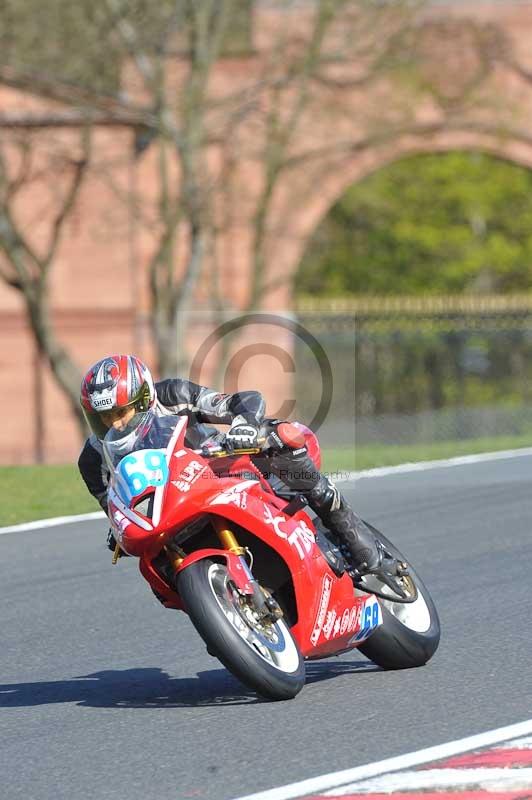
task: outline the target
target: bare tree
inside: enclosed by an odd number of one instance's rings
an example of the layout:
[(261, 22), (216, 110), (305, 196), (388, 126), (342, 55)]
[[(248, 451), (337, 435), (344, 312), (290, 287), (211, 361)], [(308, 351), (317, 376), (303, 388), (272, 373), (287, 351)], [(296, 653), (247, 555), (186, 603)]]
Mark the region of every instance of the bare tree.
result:
[[(70, 46), (61, 61), (62, 41), (50, 39), (41, 53), (24, 39), (38, 6), (35, 0), (1, 0), (15, 19), (8, 31), (10, 44), (0, 60), (0, 82), (53, 100), (50, 112), (31, 118), (13, 114), (2, 122), (14, 129), (60, 126), (120, 125), (132, 128), (139, 166), (149, 160), (158, 181), (148, 200), (138, 191), (133, 198), (117, 187), (123, 199), (134, 207), (138, 226), (150, 231), (152, 244), (147, 267), (151, 297), (151, 321), (160, 374), (175, 374), (187, 368), (187, 354), (176, 346), (178, 325), (185, 328), (201, 275), (211, 270), (211, 293), (222, 309), (229, 299), (219, 279), (219, 243), (233, 222), (231, 215), (248, 189), (239, 172), (243, 163), (251, 164), (260, 178), (245, 200), (248, 227), (252, 269), (244, 311), (259, 308), (271, 289), (270, 255), (272, 243), (283, 231), (276, 204), (294, 169), (305, 162), (317, 178), (343, 157), (424, 127), (416, 120), (409, 120), (411, 91), (390, 92), (391, 104), (372, 110), (359, 99), (384, 81), (426, 93), (427, 85), (412, 78), (422, 59), (415, 47), (421, 0), (380, 3), (369, 0), (313, 0), (306, 3), (242, 0), (161, 0), (155, 5), (147, 0), (102, 0), (98, 3), (52, 0), (53, 18), (68, 26)], [(32, 310), (45, 292), (37, 293), (31, 282), (18, 276), (20, 252), (30, 259), (36, 257), (10, 203), (13, 180), (8, 161), (3, 161), (4, 255), (11, 263), (1, 273), (6, 280), (18, 282)], [(51, 228), (50, 247), (43, 255), (42, 284), (46, 283), (62, 230), (89, 162), (86, 155), (70, 159), (70, 183)], [(332, 148), (325, 137), (301, 136), (302, 129), (310, 129), (320, 117), (329, 115), (340, 121), (346, 136)], [(241, 56), (237, 78), (227, 81), (223, 58), (229, 54)], [(451, 125), (459, 100), (454, 95), (446, 101)], [(253, 41), (249, 35), (252, 10), (260, 21)], [(478, 82), (467, 83), (468, 101)], [(444, 125), (443, 118), (424, 126)], [(50, 341), (41, 336), (43, 349)], [(489, 49), (491, 39), (480, 42)]]
[[(157, 197), (151, 207), (140, 195), (133, 199), (138, 221), (152, 232), (153, 245), (148, 267), (152, 306), (151, 318), (160, 374), (174, 374), (185, 366), (176, 347), (177, 323), (184, 324), (207, 251), (212, 248), (212, 222), (211, 199), (215, 177), (209, 169), (207, 151), (212, 144), (206, 124), (209, 102), (209, 81), (221, 53), (238, 52), (240, 31), (245, 32), (251, 6), (250, 0), (179, 0), (163, 0), (155, 6), (145, 0), (104, 0), (95, 6), (82, 2), (74, 9), (62, 0), (53, 0), (56, 20), (61, 19), (60, 9), (66, 7), (66, 24), (78, 46), (69, 48), (65, 81), (57, 51), (63, 47), (60, 39), (38, 54), (33, 53), (27, 42), (27, 28), (34, 30), (38, 3), (27, 0), (20, 6), (10, 0), (3, 0), (12, 16), (11, 37), (6, 37), (4, 63), (0, 65), (0, 82), (64, 103), (66, 109), (35, 117), (11, 115), (0, 123), (11, 127), (92, 124), (105, 125), (130, 125), (136, 132), (136, 151), (138, 155), (147, 147), (156, 152)], [(105, 55), (102, 62), (95, 61), (95, 51)], [(19, 50), (13, 48), (12, 41), (19, 41)]]
[[(176, 327), (184, 327), (196, 286), (208, 256), (214, 255), (222, 224), (219, 209), (228, 174), (223, 166), (239, 157), (231, 149), (249, 150), (263, 175), (259, 197), (254, 197), (252, 257), (253, 267), (248, 306), (258, 307), (267, 290), (268, 234), (272, 207), (278, 184), (297, 155), (292, 148), (302, 126), (323, 99), (335, 95), (337, 107), (342, 103), (342, 95), (375, 81), (386, 71), (390, 40), (410, 23), (420, 3), (406, 0), (389, 5), (365, 0), (317, 0), (307, 3), (281, 2), (259, 3), (248, 0), (162, 0), (155, 6), (145, 0), (103, 0), (97, 4), (53, 0), (51, 19), (64, 29), (61, 37), (36, 54), (26, 41), (38, 6), (34, 0), (3, 0), (13, 17), (0, 74), (0, 81), (36, 92), (65, 104), (65, 111), (56, 114), (57, 125), (84, 119), (99, 124), (123, 124), (135, 127), (138, 154), (148, 147), (157, 153), (157, 198), (150, 209), (140, 196), (135, 204), (139, 224), (149, 226), (154, 241), (148, 269), (152, 304), (152, 326), (161, 374), (171, 374), (186, 367), (176, 347)], [(220, 59), (241, 52), (246, 54), (246, 66), (232, 86), (220, 88)], [(269, 30), (256, 30), (256, 44), (249, 37), (252, 10)], [(60, 54), (66, 32), (70, 45), (62, 63)], [(323, 159), (323, 151), (305, 156)]]
[[(67, 350), (58, 339), (51, 316), (51, 303), (50, 276), (66, 223), (75, 205), (89, 163), (91, 136), (90, 128), (80, 128), (77, 152), (63, 152), (55, 146), (49, 153), (45, 147), (36, 146), (33, 134), (25, 130), (16, 134), (0, 130), (0, 278), (22, 295), (31, 328), (39, 351), (48, 363), (55, 379), (68, 398), (73, 415), (83, 430), (83, 418), (78, 404), (80, 375)], [(19, 224), (21, 196), (40, 192), (46, 197), (47, 222), (45, 231), (36, 236)], [(55, 176), (54, 184), (47, 182), (51, 170)]]
[[(411, 113), (410, 97), (403, 96), (387, 109), (379, 107), (377, 115), (359, 99), (384, 80), (393, 87), (400, 40), (416, 26), (423, 2), (417, 0), (387, 4), (346, 0), (317, 0), (313, 3), (269, 3), (277, 15), (272, 15), (271, 27), (259, 46), (253, 78), (242, 93), (239, 123), (232, 135), (224, 140), (225, 172), (229, 177), (239, 161), (248, 160), (262, 177), (260, 188), (249, 201), (250, 213), (246, 223), (251, 233), (250, 257), (251, 269), (247, 302), (241, 310), (243, 314), (260, 309), (280, 283), (292, 283), (294, 275), (271, 274), (276, 242), (290, 239), (290, 209), (309, 202), (305, 191), (295, 186), (287, 190), (294, 174), (304, 163), (315, 178), (314, 191), (320, 192), (320, 180), (343, 160), (398, 134), (398, 112)], [(333, 143), (327, 133), (314, 136), (311, 132), (329, 117), (344, 124), (345, 138)], [(225, 207), (238, 207), (237, 195), (242, 193), (243, 182), (229, 180), (225, 186)], [(221, 343), (218, 379), (225, 373), (233, 344), (229, 334)], [(278, 199), (280, 191), (289, 195), (286, 217), (280, 217)], [(414, 70), (414, 58), (410, 59), (402, 52), (403, 65), (407, 63)], [(223, 310), (223, 298), (219, 298), (218, 307)]]

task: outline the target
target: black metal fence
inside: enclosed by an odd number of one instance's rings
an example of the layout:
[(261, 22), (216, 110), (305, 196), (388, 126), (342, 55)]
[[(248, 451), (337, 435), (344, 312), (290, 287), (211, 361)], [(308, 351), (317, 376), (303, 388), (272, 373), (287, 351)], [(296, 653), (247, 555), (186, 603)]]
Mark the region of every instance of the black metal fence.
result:
[[(532, 444), (532, 295), (496, 297), (367, 298), (354, 301), (300, 301), (297, 311), (298, 320), (321, 344), (332, 366), (333, 380), (332, 403), (321, 431), (322, 440), (329, 445), (377, 443), (400, 444), (530, 434)], [(309, 419), (315, 406), (317, 374), (315, 358), (307, 346), (298, 341), (296, 345), (296, 391), (299, 413)]]

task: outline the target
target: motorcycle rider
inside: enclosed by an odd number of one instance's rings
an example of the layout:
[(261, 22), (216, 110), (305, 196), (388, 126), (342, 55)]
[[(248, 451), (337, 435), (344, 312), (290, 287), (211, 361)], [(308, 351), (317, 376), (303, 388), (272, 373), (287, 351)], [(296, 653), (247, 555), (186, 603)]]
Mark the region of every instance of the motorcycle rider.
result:
[[(78, 467), (89, 491), (107, 513), (107, 494), (108, 474), (103, 458), (103, 439), (110, 428), (125, 433), (137, 414), (152, 408), (157, 416), (170, 415), (191, 412), (199, 437), (209, 438), (213, 431), (202, 424), (211, 422), (231, 425), (223, 440), (226, 449), (257, 447), (261, 425), (264, 421), (265, 403), (258, 391), (242, 391), (231, 394), (223, 394), (185, 379), (165, 379), (155, 383), (146, 365), (134, 355), (110, 355), (91, 366), (82, 381), (80, 403), (92, 433), (85, 443), (78, 461)], [(268, 438), (269, 452), (266, 463), (273, 474), (281, 477), (284, 484), (304, 496), (307, 503), (331, 532), (333, 539), (361, 574), (372, 573), (386, 577), (396, 574), (397, 563), (380, 545), (331, 480), (319, 472), (304, 447), (288, 447), (274, 431), (281, 420), (274, 420), (271, 427), (273, 434)], [(114, 550), (114, 537), (110, 533), (109, 546)]]

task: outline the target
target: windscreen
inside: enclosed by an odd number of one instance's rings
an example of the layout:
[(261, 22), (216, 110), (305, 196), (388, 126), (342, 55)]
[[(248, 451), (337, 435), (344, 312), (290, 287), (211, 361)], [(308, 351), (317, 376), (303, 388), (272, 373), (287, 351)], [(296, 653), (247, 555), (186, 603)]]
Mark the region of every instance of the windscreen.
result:
[(106, 462), (111, 471), (111, 484), (122, 500), (128, 506), (134, 498), (144, 493), (146, 489), (165, 485), (169, 477), (166, 450), (180, 418), (175, 416), (157, 417), (152, 410), (142, 414), (122, 431), (110, 430), (105, 437), (103, 445)]
[(104, 457), (108, 467), (112, 472), (125, 456), (139, 450), (152, 450), (166, 449), (175, 429), (176, 425), (181, 418), (175, 415), (158, 417), (151, 408), (148, 412), (138, 413), (123, 431), (118, 431), (111, 427), (103, 442)]

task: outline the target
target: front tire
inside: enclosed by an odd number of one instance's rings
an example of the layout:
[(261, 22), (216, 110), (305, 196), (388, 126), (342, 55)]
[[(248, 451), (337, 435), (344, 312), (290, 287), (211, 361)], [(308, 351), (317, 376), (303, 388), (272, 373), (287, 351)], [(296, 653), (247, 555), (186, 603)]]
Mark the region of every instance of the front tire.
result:
[(435, 605), (425, 585), (410, 563), (390, 541), (374, 527), (366, 523), (376, 537), (397, 560), (407, 562), (409, 574), (417, 590), (417, 599), (411, 603), (402, 603), (379, 599), (383, 617), (383, 624), (358, 649), (376, 664), (386, 669), (402, 669), (421, 666), (428, 662), (438, 648), (440, 637), (440, 623)]
[(305, 668), (303, 659), (286, 623), (281, 618), (275, 621), (261, 622), (250, 603), (246, 603), (231, 584), (227, 570), (224, 564), (205, 559), (192, 564), (179, 574), (177, 588), (192, 622), (205, 642), (210, 653), (216, 656), (243, 683), (266, 699), (283, 700), (293, 698), (303, 687), (305, 680)]

